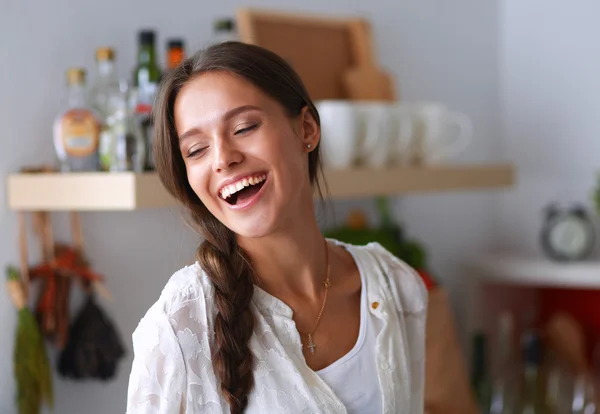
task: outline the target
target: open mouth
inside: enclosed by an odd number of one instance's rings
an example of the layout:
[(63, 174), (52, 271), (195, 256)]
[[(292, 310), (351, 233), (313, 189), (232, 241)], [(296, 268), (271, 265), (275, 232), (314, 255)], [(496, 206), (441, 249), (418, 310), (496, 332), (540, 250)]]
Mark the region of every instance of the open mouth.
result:
[(234, 206), (238, 204), (242, 204), (257, 194), (264, 185), (267, 176), (266, 174), (262, 174), (255, 177), (245, 178), (222, 189), (220, 193), (221, 198), (225, 200), (229, 204)]

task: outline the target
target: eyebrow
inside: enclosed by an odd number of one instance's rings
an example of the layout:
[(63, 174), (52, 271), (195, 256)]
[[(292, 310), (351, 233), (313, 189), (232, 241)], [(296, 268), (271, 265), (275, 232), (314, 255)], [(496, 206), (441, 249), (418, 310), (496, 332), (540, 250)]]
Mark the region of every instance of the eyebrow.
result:
[[(227, 122), (232, 118), (244, 112), (255, 110), (261, 110), (259, 107), (251, 105), (244, 105), (232, 109), (226, 112), (221, 118), (222, 122)], [(192, 136), (197, 134), (201, 131), (199, 127), (194, 127), (185, 132), (179, 137), (179, 141), (182, 141)]]

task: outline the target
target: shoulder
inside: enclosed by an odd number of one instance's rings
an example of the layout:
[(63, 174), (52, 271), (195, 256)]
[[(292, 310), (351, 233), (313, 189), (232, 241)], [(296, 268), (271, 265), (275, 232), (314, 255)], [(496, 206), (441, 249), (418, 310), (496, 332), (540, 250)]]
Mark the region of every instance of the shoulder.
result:
[[(178, 413), (185, 404), (186, 374), (189, 364), (194, 361), (197, 371), (210, 374), (209, 370), (202, 369), (210, 365), (209, 346), (210, 313), (212, 292), (208, 279), (197, 263), (180, 269), (172, 275), (159, 296), (141, 319), (132, 335), (134, 356), (129, 379), (127, 406), (127, 414), (156, 412), (155, 402), (160, 401), (160, 413)], [(201, 380), (205, 383), (204, 393), (195, 399), (199, 403), (212, 396), (209, 383), (214, 384), (213, 379), (203, 376)]]
[[(423, 280), (416, 270), (385, 248), (378, 242), (371, 242), (364, 245), (355, 245), (333, 240), (336, 244), (340, 245), (350, 251), (365, 271), (370, 280), (376, 280), (382, 287), (389, 283), (389, 288), (400, 306), (402, 311), (406, 313), (418, 313), (426, 310), (428, 299), (428, 292)], [(383, 273), (383, 279), (381, 280), (375, 275)]]
[(211, 322), (210, 316), (213, 308), (213, 289), (205, 273), (197, 262), (191, 265), (182, 268), (173, 273), (162, 290), (157, 300), (153, 303), (140, 320), (133, 334), (134, 342), (144, 341), (147, 334), (151, 334), (158, 329), (164, 329), (167, 323), (175, 335), (187, 328), (194, 328), (198, 331), (205, 331), (210, 328)]

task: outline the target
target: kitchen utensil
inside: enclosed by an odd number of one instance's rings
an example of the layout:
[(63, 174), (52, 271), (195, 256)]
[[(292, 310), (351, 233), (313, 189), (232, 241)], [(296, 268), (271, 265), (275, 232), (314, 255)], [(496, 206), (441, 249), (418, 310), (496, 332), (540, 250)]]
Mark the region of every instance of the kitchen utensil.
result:
[(347, 99), (341, 80), (341, 73), (355, 66), (372, 65), (371, 39), (369, 34), (370, 24), (363, 18), (300, 12), (291, 12), (287, 10), (273, 10), (243, 7), (236, 12), (236, 20), (241, 41), (262, 46), (282, 56), (299, 74), (313, 100), (330, 100)]

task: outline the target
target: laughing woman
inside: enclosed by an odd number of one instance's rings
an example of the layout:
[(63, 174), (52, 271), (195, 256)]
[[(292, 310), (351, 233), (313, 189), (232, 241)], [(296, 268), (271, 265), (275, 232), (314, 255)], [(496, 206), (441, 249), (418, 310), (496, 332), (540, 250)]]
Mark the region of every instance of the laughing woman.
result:
[(173, 274), (156, 302), (148, 311), (133, 334), (134, 358), (129, 383), (127, 410), (128, 414), (257, 413), (382, 413), (423, 414), (426, 289), (416, 272), (375, 242), (360, 247), (324, 237), (318, 227), (314, 207), (314, 190), (319, 188), (320, 126), (318, 113), (298, 75), (282, 58), (260, 47), (233, 42), (216, 45), (194, 55), (164, 77), (155, 105), (155, 164), (162, 183), (189, 211), (192, 222), (205, 240), (198, 248), (196, 263)]

